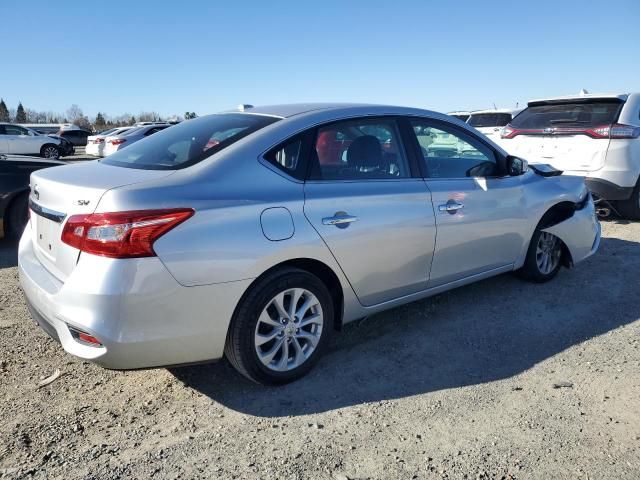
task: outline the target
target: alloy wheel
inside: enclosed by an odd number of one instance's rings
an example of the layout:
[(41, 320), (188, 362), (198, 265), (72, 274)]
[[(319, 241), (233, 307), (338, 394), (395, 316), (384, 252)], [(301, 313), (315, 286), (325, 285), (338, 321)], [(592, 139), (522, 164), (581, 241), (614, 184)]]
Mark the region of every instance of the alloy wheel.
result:
[(557, 237), (550, 233), (546, 232), (541, 232), (536, 249), (536, 262), (538, 269), (542, 274), (547, 275), (554, 271), (557, 267), (559, 265), (562, 252), (560, 243)]
[(59, 157), (59, 152), (57, 148), (52, 146), (50, 146), (44, 149), (44, 156), (45, 158), (56, 159)]
[(315, 351), (321, 338), (324, 318), (320, 302), (314, 294), (308, 290), (301, 288), (294, 288), (279, 293), (267, 303), (261, 314), (255, 327), (254, 344), (257, 355), (262, 364), (271, 370), (281, 372), (293, 370), (303, 364)]

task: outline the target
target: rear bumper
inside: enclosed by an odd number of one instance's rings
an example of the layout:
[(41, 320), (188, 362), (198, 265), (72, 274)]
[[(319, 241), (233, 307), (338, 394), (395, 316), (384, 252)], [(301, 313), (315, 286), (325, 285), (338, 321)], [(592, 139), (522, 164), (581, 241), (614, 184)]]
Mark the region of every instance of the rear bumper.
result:
[[(33, 318), (45, 332), (58, 341), (68, 353), (111, 369), (135, 369), (197, 362), (219, 359), (223, 354), (227, 329), (237, 303), (251, 280), (195, 287), (186, 287), (179, 285), (157, 257), (135, 259), (117, 260), (83, 254), (74, 270), (64, 283), (53, 276), (40, 263), (33, 250), (29, 228), (20, 241), (18, 264), (20, 282)], [(70, 326), (95, 336), (103, 345), (98, 347), (79, 342), (71, 335)]]
[(634, 187), (622, 187), (612, 182), (600, 178), (586, 177), (585, 182), (589, 190), (599, 198), (607, 200), (626, 200), (631, 197)]

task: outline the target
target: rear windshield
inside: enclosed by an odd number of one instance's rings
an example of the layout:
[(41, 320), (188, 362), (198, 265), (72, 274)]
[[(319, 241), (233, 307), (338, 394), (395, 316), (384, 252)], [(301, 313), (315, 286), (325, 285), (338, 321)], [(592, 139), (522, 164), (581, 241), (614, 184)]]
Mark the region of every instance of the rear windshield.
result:
[(165, 129), (111, 155), (102, 160), (105, 164), (140, 169), (169, 170), (184, 168), (197, 163), (230, 145), (242, 138), (278, 120), (277, 118), (263, 116), (242, 114), (219, 114), (196, 118)]
[(583, 102), (573, 102), (535, 105), (527, 108), (514, 118), (510, 125), (522, 129), (541, 129), (555, 127), (594, 127), (612, 124), (616, 122), (623, 104), (619, 100), (611, 101)]
[(465, 114), (455, 114), (453, 115), (449, 115), (456, 118), (464, 122), (468, 121), (469, 115)]
[(511, 120), (512, 117), (510, 113), (481, 113), (479, 114), (471, 114), (471, 115), (468, 121), (468, 124), (474, 127), (499, 127), (507, 125)]

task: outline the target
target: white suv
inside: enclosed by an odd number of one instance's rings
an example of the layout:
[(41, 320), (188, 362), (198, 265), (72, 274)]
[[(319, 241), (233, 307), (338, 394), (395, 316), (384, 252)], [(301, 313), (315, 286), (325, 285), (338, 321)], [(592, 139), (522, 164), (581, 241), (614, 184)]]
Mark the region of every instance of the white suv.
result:
[(494, 109), (492, 110), (486, 110), (472, 111), (466, 122), (489, 138), (494, 141), (498, 141), (503, 127), (510, 123), (511, 121), (522, 109), (517, 110), (509, 109)]
[(34, 131), (18, 125), (5, 123), (0, 123), (0, 154), (16, 154), (33, 155), (56, 159), (60, 156), (60, 145), (62, 140), (45, 135), (41, 135)]
[(547, 163), (566, 174), (584, 176), (587, 185), (593, 194), (611, 205), (623, 216), (630, 219), (640, 219), (640, 93), (625, 94), (589, 94), (530, 101), (527, 107), (504, 128), (501, 135), (501, 145), (511, 154), (522, 157), (533, 163)]

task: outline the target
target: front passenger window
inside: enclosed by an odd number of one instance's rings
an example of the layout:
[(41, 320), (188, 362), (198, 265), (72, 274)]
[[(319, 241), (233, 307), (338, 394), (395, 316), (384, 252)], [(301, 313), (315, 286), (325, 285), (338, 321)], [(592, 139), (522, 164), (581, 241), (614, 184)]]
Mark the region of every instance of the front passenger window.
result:
[(428, 178), (454, 178), (477, 177), (487, 177), (496, 175), (498, 171), (495, 155), (491, 149), (467, 134), (438, 124), (438, 129), (428, 122), (420, 120), (412, 120), (411, 124), (419, 144), (426, 166)]
[(318, 129), (312, 153), (312, 166), (310, 178), (314, 180), (373, 180), (405, 178), (410, 177), (409, 166), (402, 147), (394, 119), (382, 118), (384, 119), (362, 119), (333, 123)]

